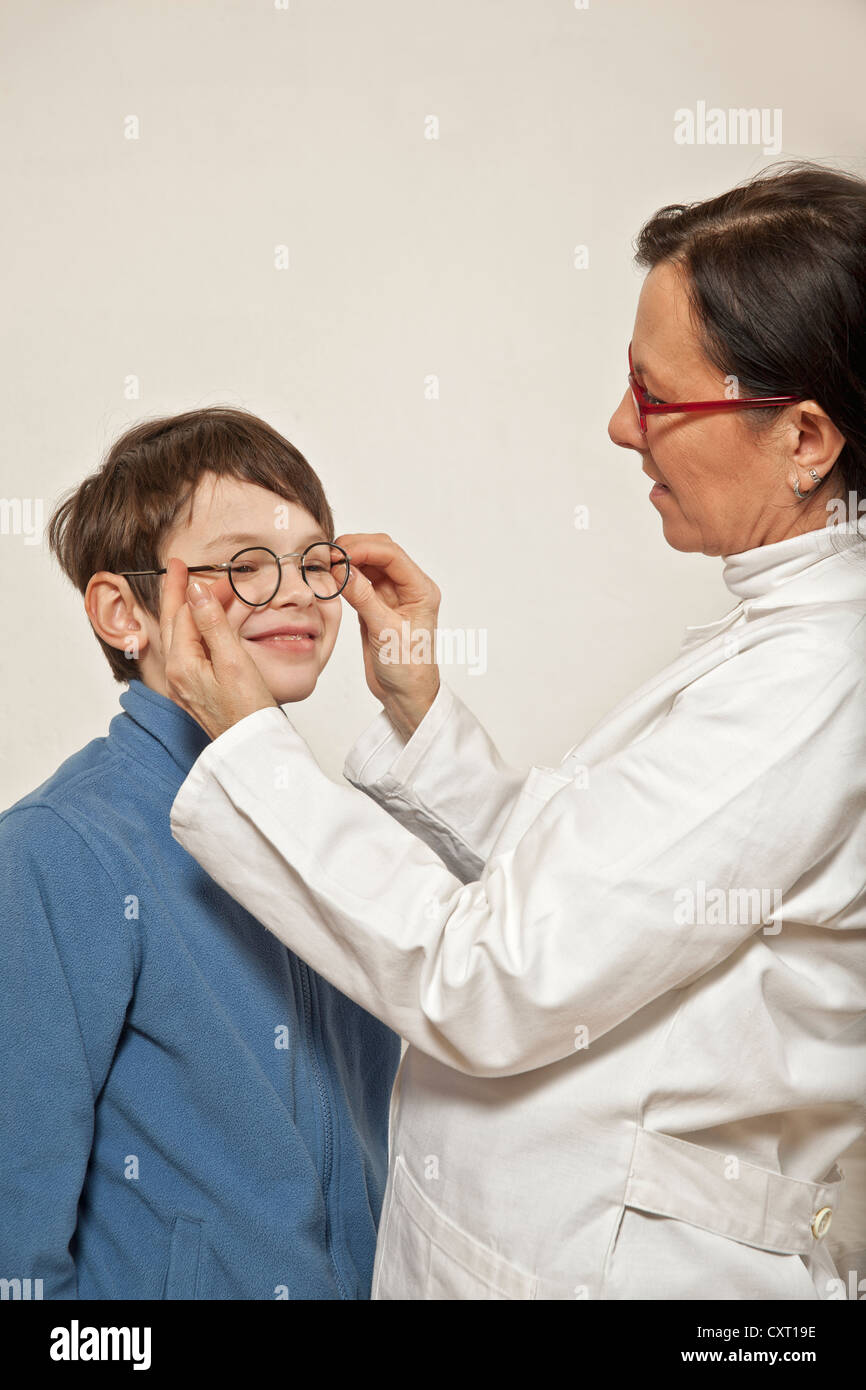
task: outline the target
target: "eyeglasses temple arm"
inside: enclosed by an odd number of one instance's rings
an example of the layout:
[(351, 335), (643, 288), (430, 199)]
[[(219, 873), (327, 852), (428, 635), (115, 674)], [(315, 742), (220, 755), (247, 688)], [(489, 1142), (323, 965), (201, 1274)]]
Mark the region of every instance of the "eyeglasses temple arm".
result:
[[(188, 573), (204, 572), (218, 570), (227, 570), (230, 566), (230, 562), (226, 562), (216, 565), (187, 566)], [(143, 571), (119, 572), (123, 577), (135, 577), (156, 576), (168, 573), (166, 568), (161, 568)]]

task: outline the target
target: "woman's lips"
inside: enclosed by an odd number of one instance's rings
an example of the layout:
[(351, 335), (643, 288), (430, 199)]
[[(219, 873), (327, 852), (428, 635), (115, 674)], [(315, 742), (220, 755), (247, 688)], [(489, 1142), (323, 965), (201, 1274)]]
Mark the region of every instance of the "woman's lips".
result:
[(649, 499), (654, 502), (669, 494), (671, 489), (662, 482), (652, 477), (644, 466), (642, 470), (654, 485), (649, 494)]

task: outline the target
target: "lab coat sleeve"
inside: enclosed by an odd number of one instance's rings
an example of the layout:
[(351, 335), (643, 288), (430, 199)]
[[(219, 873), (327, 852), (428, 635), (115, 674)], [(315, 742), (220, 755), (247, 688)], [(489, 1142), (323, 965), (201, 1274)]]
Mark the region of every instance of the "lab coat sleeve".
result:
[(0, 1049), (3, 1059), (2, 1101), (3, 1123), (0, 1144), (0, 1270), (4, 1277), (41, 1280), (44, 1299), (78, 1299), (77, 1269), (70, 1248), (93, 1140), (96, 1099), (108, 1074), (133, 988), (135, 950), (123, 895), (80, 835), (49, 807), (33, 806), (9, 811), (0, 824)]
[[(744, 651), (688, 685), (654, 730), (554, 793), (514, 846), (490, 856), (477, 880), (463, 884), (430, 848), (370, 800), (328, 780), (281, 709), (259, 711), (228, 730), (202, 753), (179, 792), (172, 810), (172, 833), (216, 881), (320, 974), (423, 1051), (461, 1072), (488, 1077), (519, 1073), (557, 1061), (608, 1032), (654, 999), (717, 967), (756, 932), (785, 930), (780, 913), (796, 909), (796, 882), (845, 845), (845, 799), (829, 771), (837, 758), (861, 796), (866, 749), (835, 748), (827, 709), (865, 695), (843, 653), (792, 652), (790, 642), (775, 662)], [(706, 909), (718, 892), (738, 895), (739, 911)], [(755, 889), (773, 897), (774, 914), (752, 913)]]
[[(482, 725), (444, 681), (432, 705), (408, 741), (397, 732), (383, 710), (350, 749), (343, 768), (345, 778), (385, 808), (389, 814), (433, 848), (453, 874), (465, 883), (480, 877), (485, 862), (519, 794), (527, 773), (506, 764)], [(452, 773), (459, 766), (459, 777)]]

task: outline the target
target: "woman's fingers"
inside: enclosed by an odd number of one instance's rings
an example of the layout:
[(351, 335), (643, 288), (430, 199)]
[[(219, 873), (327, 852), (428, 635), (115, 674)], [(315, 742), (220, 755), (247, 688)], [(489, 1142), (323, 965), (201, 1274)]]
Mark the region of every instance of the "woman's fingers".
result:
[(190, 700), (194, 703), (200, 699), (212, 669), (211, 660), (194, 620), (189, 604), (185, 602), (183, 606), (177, 613), (174, 623), (171, 649), (166, 660), (166, 677), (170, 687), (178, 697)]
[(384, 705), (395, 726), (408, 738), (434, 699), (440, 683), (435, 660), (435, 639), (441, 595), (438, 587), (387, 534), (343, 534), (337, 541), (350, 555), (352, 574), (342, 594), (359, 615), (366, 679), (370, 690)]
[(166, 659), (172, 644), (173, 630), (177, 615), (186, 602), (186, 592), (188, 580), (188, 571), (184, 562), (174, 556), (168, 560), (165, 579), (163, 583), (159, 619), (161, 642), (164, 660)]
[(356, 611), (370, 633), (374, 633), (393, 624), (397, 617), (391, 594), (382, 594), (381, 585), (378, 591), (373, 582), (367, 575), (356, 569), (353, 562), (349, 579), (341, 595)]
[(415, 603), (430, 599), (435, 591), (437, 603), (440, 597), (437, 586), (390, 536), (383, 533), (347, 533), (337, 538), (336, 542), (349, 553), (353, 568), (363, 569), (368, 566), (380, 571), (394, 587), (398, 605)]
[[(187, 570), (182, 562), (169, 560), (160, 616), (166, 681), (173, 698), (214, 738), (250, 713), (277, 704), (251, 658), (244, 650), (226, 615), (218, 584), (211, 587), (192, 577), (187, 603), (185, 590), (182, 604), (178, 606), (179, 589)], [(193, 584), (202, 591), (203, 601), (197, 602)]]
[(201, 639), (206, 642), (211, 664), (217, 680), (225, 681), (233, 678), (238, 667), (251, 660), (241, 647), (236, 631), (231, 628), (224, 608), (208, 586), (199, 581), (193, 575), (189, 590), (188, 611), (191, 617), (193, 628)]

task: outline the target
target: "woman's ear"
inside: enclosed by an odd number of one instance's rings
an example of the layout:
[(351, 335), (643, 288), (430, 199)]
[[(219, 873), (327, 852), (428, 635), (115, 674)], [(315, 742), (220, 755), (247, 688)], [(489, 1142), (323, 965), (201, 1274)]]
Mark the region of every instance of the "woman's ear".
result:
[(797, 404), (791, 411), (791, 462), (808, 483), (809, 468), (814, 468), (824, 476), (834, 465), (846, 442), (845, 437), (817, 401), (807, 400)]
[(124, 652), (132, 661), (143, 655), (150, 644), (150, 637), (144, 611), (134, 597), (126, 580), (121, 576), (105, 571), (98, 571), (89, 579), (84, 595), (85, 610), (94, 631), (109, 645)]

